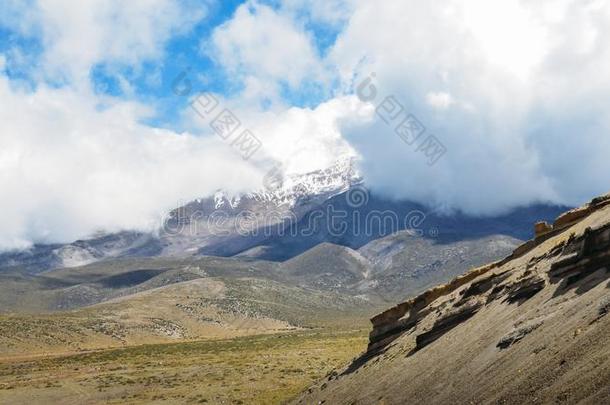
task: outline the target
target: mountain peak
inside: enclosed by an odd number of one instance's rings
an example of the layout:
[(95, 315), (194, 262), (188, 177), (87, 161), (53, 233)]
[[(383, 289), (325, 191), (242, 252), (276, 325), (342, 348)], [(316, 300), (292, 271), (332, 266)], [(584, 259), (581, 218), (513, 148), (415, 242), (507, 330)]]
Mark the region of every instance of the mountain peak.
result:
[(245, 194), (231, 195), (223, 190), (219, 190), (213, 195), (215, 209), (234, 209), (239, 208), (241, 203), (253, 200), (262, 203), (270, 203), (276, 206), (286, 206), (293, 209), (301, 201), (319, 197), (323, 200), (327, 199), (346, 191), (351, 187), (363, 181), (355, 166), (354, 158), (343, 158), (338, 160), (329, 167), (306, 173), (290, 174), (284, 174), (281, 167), (277, 166), (268, 171), (266, 175), (263, 188)]
[(265, 183), (265, 189), (254, 192), (249, 195), (258, 200), (271, 201), (278, 205), (288, 205), (292, 207), (296, 205), (300, 199), (312, 196), (325, 196), (328, 198), (341, 193), (347, 190), (354, 185), (362, 182), (362, 178), (355, 167), (355, 163), (353, 158), (347, 158), (338, 160), (332, 165), (326, 168), (302, 174), (291, 174), (283, 175), (280, 168), (273, 169), (267, 174), (271, 181)]

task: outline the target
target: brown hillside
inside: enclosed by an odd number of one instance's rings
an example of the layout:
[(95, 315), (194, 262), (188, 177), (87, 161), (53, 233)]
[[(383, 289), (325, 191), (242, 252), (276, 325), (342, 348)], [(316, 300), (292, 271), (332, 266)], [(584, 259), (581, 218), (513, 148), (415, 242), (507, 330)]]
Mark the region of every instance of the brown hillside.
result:
[(610, 199), (605, 195), (584, 206), (561, 215), (552, 226), (540, 227), (535, 239), (519, 247), (506, 259), (474, 270), (446, 284), (429, 290), (372, 318), (373, 327), (367, 352), (343, 370), (332, 374), (301, 395), (295, 402), (307, 404), (500, 403), (610, 403), (610, 315), (610, 225)]

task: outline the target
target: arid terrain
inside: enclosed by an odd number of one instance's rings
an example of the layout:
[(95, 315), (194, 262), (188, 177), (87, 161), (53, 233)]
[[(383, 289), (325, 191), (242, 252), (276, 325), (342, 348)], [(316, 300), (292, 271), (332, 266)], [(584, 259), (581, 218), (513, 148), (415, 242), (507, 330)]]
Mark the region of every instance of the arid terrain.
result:
[[(213, 278), (205, 277), (153, 288), (67, 311), (0, 315), (0, 403), (20, 404), (147, 403), (279, 403), (293, 397), (313, 382), (359, 355), (366, 346), (367, 316), (372, 310), (369, 302), (333, 293), (314, 291), (256, 278)], [(32, 296), (32, 305), (41, 306), (47, 299), (40, 295), (36, 301)]]
[(208, 404), (266, 404), (283, 402), (295, 396), (313, 382), (325, 376), (335, 368), (355, 357), (366, 345), (366, 334), (365, 330), (333, 331), (324, 330), (250, 336), (230, 339), (191, 342), (142, 345), (80, 353), (71, 353), (48, 355), (23, 355), (18, 357), (0, 359), (0, 404), (86, 404), (99, 403), (122, 404), (163, 403)]
[[(494, 403), (606, 401), (610, 395), (609, 302), (610, 198), (603, 197), (560, 216), (553, 225), (537, 223), (535, 238), (516, 247), (513, 253), (502, 259), (500, 254), (516, 244), (514, 239), (495, 237), (459, 242), (430, 241), (403, 231), (374, 241), (357, 250), (325, 242), (287, 261), (277, 262), (244, 257), (187, 257), (119, 258), (32, 274), (15, 267), (0, 273), (3, 312), (0, 316), (0, 402), (13, 404), (64, 403), (254, 403), (401, 404), (407, 396), (411, 403)], [(393, 297), (414, 297), (391, 308)], [(484, 258), (500, 260), (483, 266)], [(476, 387), (463, 383), (476, 379)], [(462, 269), (471, 269), (452, 279)]]
[(5, 0), (0, 2), (0, 405), (210, 404), (217, 405), (473, 405), (572, 404), (610, 405), (610, 0), (435, 0)]
[[(288, 264), (279, 272), (278, 263), (231, 258), (169, 259), (127, 259), (96, 263), (83, 267), (60, 269), (36, 275), (16, 271), (1, 273), (3, 313), (0, 317), (0, 403), (20, 404), (147, 403), (281, 403), (293, 397), (315, 381), (359, 355), (366, 346), (367, 320), (381, 305), (379, 301), (338, 291), (333, 287), (352, 267), (335, 255), (342, 267), (328, 272), (330, 283), (326, 283), (323, 271), (306, 281), (303, 270), (312, 264), (310, 260)], [(330, 247), (336, 254), (344, 248)]]
[[(339, 403), (378, 402), (399, 403), (403, 393), (385, 385), (402, 383), (391, 370), (426, 353), (428, 348), (411, 347), (408, 338), (423, 326), (431, 350), (438, 345), (435, 340), (466, 318), (488, 314), (484, 326), (475, 326), (463, 337), (477, 342), (489, 336), (479, 332), (496, 326), (508, 340), (523, 329), (532, 332), (555, 321), (565, 323), (554, 306), (542, 315), (518, 312), (499, 298), (525, 278), (526, 290), (535, 274), (529, 263), (540, 255), (536, 269), (551, 262), (545, 255), (549, 247), (567, 245), (584, 230), (583, 223), (604, 222), (599, 208), (574, 226), (572, 239), (566, 237), (567, 230), (554, 230), (518, 247), (520, 241), (509, 236), (477, 234), (472, 239), (447, 236), (433, 240), (405, 230), (372, 241), (357, 249), (325, 242), (283, 262), (268, 261), (245, 256), (129, 257), (104, 259), (85, 265), (30, 272), (16, 265), (0, 272), (2, 312), (0, 316), (0, 402), (13, 404), (64, 403), (284, 403), (288, 401)], [(455, 361), (455, 373), (471, 366), (470, 359), (479, 355), (475, 344), (468, 350), (441, 347), (439, 354), (410, 367), (424, 374), (446, 360), (445, 350), (466, 356)], [(366, 346), (371, 317), (400, 300), (414, 296), (435, 285), (446, 282), (465, 271), (470, 271), (446, 286), (424, 294), (426, 305), (412, 314), (401, 305), (373, 318), (374, 329)], [(491, 299), (488, 285), (463, 294), (463, 284), (490, 272), (503, 287)], [(413, 396), (423, 403), (429, 394), (413, 384)], [(476, 267), (503, 257), (516, 247), (516, 252), (498, 264)], [(525, 265), (528, 276), (512, 275)], [(540, 347), (551, 348), (551, 343), (540, 343)]]
[(306, 404), (499, 403), (578, 403), (601, 404), (610, 402), (610, 259), (610, 195), (594, 199), (590, 204), (562, 215), (551, 225), (537, 224), (537, 238), (519, 247), (506, 259), (478, 268), (373, 317), (367, 352), (341, 370), (307, 390), (295, 403)]

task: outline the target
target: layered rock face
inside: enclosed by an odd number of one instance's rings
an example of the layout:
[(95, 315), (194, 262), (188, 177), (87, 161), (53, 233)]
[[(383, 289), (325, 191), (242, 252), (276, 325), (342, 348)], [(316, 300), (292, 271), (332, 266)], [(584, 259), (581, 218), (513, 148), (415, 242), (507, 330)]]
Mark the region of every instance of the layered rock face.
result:
[[(447, 331), (476, 313), (481, 308), (480, 301), (488, 301), (502, 297), (511, 302), (529, 298), (544, 288), (546, 282), (545, 277), (528, 271), (518, 280), (502, 283), (510, 274), (497, 270), (532, 250), (551, 236), (557, 234), (594, 212), (602, 209), (610, 203), (610, 197), (600, 197), (583, 207), (569, 211), (559, 216), (552, 226), (544, 222), (536, 224), (535, 229), (536, 238), (521, 245), (509, 256), (502, 260), (473, 270), (456, 278), (447, 284), (433, 288), (372, 318), (373, 329), (369, 337), (368, 354), (373, 353), (389, 344), (402, 333), (411, 329), (434, 309), (430, 304), (441, 297), (445, 296), (470, 283), (467, 289), (462, 290), (462, 299), (455, 304), (453, 309), (438, 319), (433, 330), (417, 341), (426, 342), (440, 331)], [(586, 228), (583, 234), (576, 238), (572, 232), (568, 240), (555, 247), (546, 257), (556, 255), (560, 248), (559, 258), (553, 263), (549, 276), (554, 279), (568, 274), (571, 282), (585, 276), (593, 269), (610, 263), (610, 224), (606, 224), (599, 229)], [(542, 260), (534, 257), (533, 261)]]
[(409, 403), (536, 403), (561, 402), (610, 403), (610, 296), (610, 198), (604, 195), (582, 207), (562, 214), (552, 224), (536, 225), (536, 237), (520, 246), (507, 258), (472, 270), (446, 284), (431, 289), (372, 318), (372, 328), (366, 353), (326, 384), (325, 388), (313, 387), (296, 402), (303, 403), (404, 403), (404, 398), (409, 398)]

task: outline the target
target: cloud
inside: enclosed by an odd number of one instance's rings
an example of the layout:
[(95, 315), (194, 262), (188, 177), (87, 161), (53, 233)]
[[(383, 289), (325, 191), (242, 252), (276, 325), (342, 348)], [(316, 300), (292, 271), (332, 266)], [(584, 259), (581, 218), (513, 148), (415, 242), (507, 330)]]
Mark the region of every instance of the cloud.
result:
[(0, 22), (16, 30), (22, 34), (39, 39), (44, 49), (39, 65), (42, 69), (41, 74), (53, 80), (68, 83), (72, 85), (87, 85), (91, 67), (99, 63), (117, 64), (136, 67), (144, 61), (158, 59), (163, 55), (165, 43), (172, 36), (186, 32), (207, 13), (206, 4), (189, 1), (179, 2), (168, 0), (133, 0), (128, 2), (117, 0), (92, 0), (84, 2), (76, 2), (68, 0), (40, 0), (25, 2), (10, 2), (4, 11), (0, 12)]
[(390, 196), (411, 199), (450, 210), (457, 209), (474, 214), (490, 214), (539, 201), (576, 204), (610, 189), (610, 161), (605, 157), (610, 149), (610, 104), (606, 95), (610, 93), (610, 44), (603, 40), (610, 32), (610, 5), (600, 1), (527, 2), (509, 0), (497, 4), (483, 1), (399, 2), (357, 2), (354, 11), (330, 52), (328, 60), (340, 73), (346, 94), (373, 72), (378, 94), (372, 105), (379, 106), (384, 97), (392, 95), (424, 124), (428, 134), (433, 134), (446, 145), (447, 153), (435, 166), (429, 167), (424, 156), (405, 143), (379, 118), (363, 126), (344, 131), (343, 135), (362, 156), (362, 168), (371, 187)]
[(210, 194), (221, 188), (237, 193), (259, 186), (263, 173), (242, 159), (217, 137), (197, 137), (188, 133), (179, 134), (166, 130), (151, 128), (139, 123), (149, 111), (141, 105), (112, 99), (100, 99), (90, 94), (82, 94), (69, 89), (59, 89), (40, 86), (33, 94), (13, 89), (6, 77), (0, 75), (0, 98), (4, 107), (0, 111), (0, 187), (2, 191), (0, 229), (0, 248), (21, 248), (35, 242), (65, 242), (86, 236), (96, 231), (128, 229), (151, 230), (158, 226), (162, 216), (181, 202)]
[(344, 0), (285, 0), (281, 2), (281, 9), (285, 12), (292, 14), (292, 17), (298, 20), (300, 16), (305, 16), (311, 22), (328, 24), (332, 26), (340, 25), (348, 19), (352, 11), (353, 2)]
[[(320, 104), (314, 108), (277, 106), (273, 108), (263, 109), (256, 103), (252, 104), (242, 96), (227, 98), (221, 94), (207, 93), (193, 93), (188, 99), (196, 108), (187, 108), (182, 116), (185, 126), (201, 136), (212, 137), (216, 136), (210, 125), (219, 112), (225, 109), (231, 111), (240, 123), (240, 129), (225, 140), (230, 145), (243, 128), (250, 130), (261, 143), (261, 147), (251, 158), (251, 163), (262, 170), (268, 170), (279, 163), (288, 174), (303, 174), (330, 167), (338, 160), (357, 156), (356, 152), (342, 136), (342, 129), (346, 126), (354, 126), (370, 120), (371, 112), (367, 105), (363, 104), (354, 96), (337, 97)], [(198, 105), (196, 100), (203, 100), (204, 104), (211, 95), (217, 102), (216, 108), (209, 114), (204, 113)], [(199, 110), (200, 114), (194, 111)]]
[[(115, 0), (95, 0), (84, 2), (57, 0), (24, 1), (8, 1), (0, 12), (0, 25), (12, 32), (6, 54), (0, 54), (0, 101), (4, 107), (0, 113), (0, 186), (3, 190), (0, 249), (21, 248), (37, 242), (70, 241), (98, 230), (151, 229), (159, 224), (160, 217), (182, 200), (208, 194), (221, 187), (242, 191), (253, 187), (261, 175), (244, 162), (235, 160), (230, 148), (213, 138), (202, 138), (149, 127), (140, 123), (152, 113), (146, 106), (124, 100), (100, 97), (92, 93), (89, 75), (92, 67), (100, 63), (137, 69), (146, 61), (163, 61), (167, 41), (174, 36), (188, 32), (206, 13), (206, 2), (155, 0), (138, 0), (127, 2)], [(28, 75), (35, 86), (23, 86), (18, 79)], [(122, 80), (121, 85), (130, 88), (131, 84)], [(32, 46), (36, 40), (41, 47)]]
[(366, 106), (361, 103), (354, 97), (347, 96), (333, 99), (319, 105), (314, 109), (293, 107), (274, 111), (242, 111), (242, 115), (246, 117), (252, 124), (252, 129), (262, 141), (263, 146), (259, 155), (261, 166), (270, 161), (280, 163), (286, 172), (290, 174), (302, 174), (329, 167), (339, 159), (343, 157), (356, 156), (356, 152), (342, 136), (342, 128), (359, 124), (367, 120)]
[(246, 87), (246, 92), (253, 92), (258, 96), (276, 99), (282, 85), (297, 89), (305, 81), (324, 81), (322, 65), (316, 49), (309, 35), (288, 15), (277, 11), (270, 7), (254, 1), (249, 1), (239, 7), (231, 19), (214, 30), (210, 40), (205, 42), (205, 51), (237, 79), (242, 79)]
[[(510, 0), (492, 4), (483, 0), (406, 1), (292, 0), (273, 6), (254, 1), (244, 3), (206, 38), (190, 37), (191, 45), (203, 42), (205, 52), (243, 89), (236, 94), (215, 94), (262, 141), (263, 147), (247, 162), (186, 108), (183, 114), (191, 120), (189, 132), (179, 133), (143, 125), (151, 107), (125, 99), (103, 97), (92, 92), (89, 73), (95, 65), (138, 67), (153, 60), (160, 66), (152, 80), (163, 80), (162, 66), (173, 58), (165, 46), (175, 36), (185, 34), (206, 15), (206, 3), (157, 0), (127, 2), (94, 0), (85, 5), (56, 1), (8, 2), (0, 14), (0, 23), (24, 37), (40, 39), (40, 54), (15, 46), (0, 53), (0, 135), (0, 210), (0, 248), (28, 246), (31, 242), (72, 240), (99, 230), (142, 229), (181, 201), (208, 195), (220, 187), (234, 193), (260, 187), (265, 170), (277, 161), (291, 174), (323, 168), (342, 156), (357, 156), (370, 188), (391, 198), (409, 199), (446, 210), (488, 215), (541, 200), (575, 205), (609, 189), (610, 113), (610, 42), (610, 4), (598, 0), (524, 1)], [(408, 145), (374, 111), (387, 95), (395, 99), (446, 147), (447, 153), (432, 167), (416, 144)], [(325, 98), (311, 108), (296, 107), (293, 98), (313, 86), (323, 86)], [(1, 71), (25, 69), (30, 65), (37, 85), (25, 88)], [(372, 101), (364, 102), (355, 97), (357, 86), (369, 76), (378, 93)], [(121, 82), (127, 97), (137, 98), (138, 87), (123, 78)], [(332, 31), (330, 43), (323, 36)]]
[(447, 108), (453, 104), (453, 98), (450, 93), (442, 92), (429, 92), (426, 96), (426, 101), (431, 107), (439, 109), (443, 109)]

